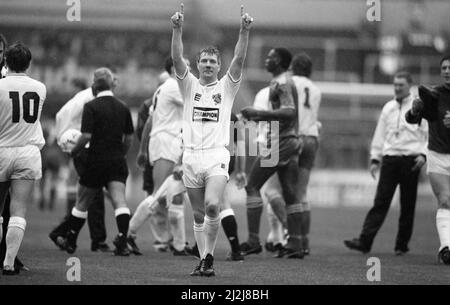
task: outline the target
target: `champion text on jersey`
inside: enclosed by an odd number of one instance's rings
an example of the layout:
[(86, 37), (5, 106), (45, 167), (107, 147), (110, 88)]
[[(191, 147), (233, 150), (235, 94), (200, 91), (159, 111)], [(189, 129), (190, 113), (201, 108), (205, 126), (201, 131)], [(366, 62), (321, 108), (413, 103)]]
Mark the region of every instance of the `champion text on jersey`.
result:
[(215, 108), (194, 107), (193, 110), (193, 118), (192, 116), (193, 121), (203, 121), (218, 122), (219, 120), (219, 109)]
[(200, 101), (202, 95), (198, 93), (196, 93), (194, 97), (195, 102), (196, 101)]
[(218, 94), (214, 94), (212, 97), (212, 98), (216, 105), (221, 103), (222, 100), (221, 95), (219, 92)]

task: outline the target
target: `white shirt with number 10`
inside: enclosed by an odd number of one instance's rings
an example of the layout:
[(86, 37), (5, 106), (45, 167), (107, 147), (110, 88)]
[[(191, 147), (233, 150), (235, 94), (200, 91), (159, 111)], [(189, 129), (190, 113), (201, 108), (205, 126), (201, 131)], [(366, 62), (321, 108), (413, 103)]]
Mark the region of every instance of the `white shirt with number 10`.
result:
[(25, 73), (9, 73), (6, 78), (0, 79), (0, 147), (21, 147), (29, 145), (35, 145), (40, 149), (44, 146), (45, 142), (40, 121), (41, 112), (46, 96), (46, 88), (44, 84), (27, 76)]

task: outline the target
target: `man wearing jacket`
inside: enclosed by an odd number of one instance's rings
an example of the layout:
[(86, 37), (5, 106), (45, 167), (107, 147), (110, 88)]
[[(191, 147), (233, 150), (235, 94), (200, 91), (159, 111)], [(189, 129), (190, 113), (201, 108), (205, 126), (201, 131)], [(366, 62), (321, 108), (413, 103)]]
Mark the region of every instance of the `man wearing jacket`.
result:
[(420, 169), (426, 161), (425, 154), (428, 127), (425, 121), (420, 125), (409, 125), (405, 119), (405, 113), (411, 108), (414, 97), (410, 92), (412, 81), (410, 74), (406, 72), (398, 72), (394, 77), (395, 98), (385, 104), (380, 117), (372, 140), (370, 156), (370, 172), (374, 180), (379, 169), (380, 174), (373, 207), (366, 216), (360, 236), (352, 240), (345, 240), (344, 243), (348, 248), (366, 253), (370, 252), (374, 239), (386, 216), (396, 189), (400, 184), (400, 214), (398, 232), (395, 247), (395, 255), (404, 255), (409, 251), (408, 244), (412, 234), (415, 209), (417, 194), (418, 180)]

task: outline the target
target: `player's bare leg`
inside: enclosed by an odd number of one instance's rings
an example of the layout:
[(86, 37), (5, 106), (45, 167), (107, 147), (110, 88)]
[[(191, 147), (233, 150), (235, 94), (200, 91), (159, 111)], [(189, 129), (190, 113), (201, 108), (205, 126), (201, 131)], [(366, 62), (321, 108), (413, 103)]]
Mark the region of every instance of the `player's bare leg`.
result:
[(79, 184), (77, 192), (78, 192), (78, 197), (77, 201), (68, 218), (63, 222), (66, 222), (60, 225), (67, 227), (68, 231), (66, 238), (62, 247), (65, 250), (70, 254), (74, 253), (77, 247), (76, 243), (78, 235), (86, 221), (88, 212), (87, 211), (91, 203), (95, 197), (99, 189), (97, 188), (90, 188)]
[(64, 250), (64, 239), (67, 234), (68, 230), (68, 220), (76, 203), (77, 199), (78, 181), (78, 175), (75, 169), (74, 162), (71, 158), (67, 169), (66, 190), (66, 215), (63, 221), (56, 227), (50, 232), (49, 237), (61, 250)]
[(9, 181), (7, 182), (0, 182), (0, 241), (1, 243), (3, 236), (3, 217), (1, 217), (2, 216), (6, 198), (9, 191), (10, 186), (10, 182)]
[(185, 251), (186, 243), (186, 239), (184, 209), (184, 193), (180, 193), (173, 196), (168, 208), (168, 216), (169, 222), (170, 232), (173, 237), (173, 246), (174, 250), (173, 252), (175, 256), (184, 255), (190, 255)]
[(260, 159), (257, 159), (254, 163), (250, 173), (248, 183), (246, 187), (247, 197), (246, 206), (247, 204), (247, 218), (248, 232), (249, 236), (247, 242), (241, 243), (241, 250), (245, 255), (262, 253), (262, 248), (259, 237), (260, 222), (263, 209), (263, 202), (261, 197), (260, 190), (265, 183), (276, 171), (276, 167), (260, 167)]
[[(268, 221), (269, 228), (269, 232), (266, 239), (265, 245), (265, 249), (270, 252), (274, 252), (280, 250), (284, 244), (283, 239), (284, 234), (283, 231), (283, 227), (277, 216), (274, 213), (272, 209), (268, 198), (266, 195), (266, 191), (269, 185), (269, 181), (275, 177), (273, 175), (263, 186), (260, 190), (260, 194), (263, 201), (263, 205), (267, 208), (266, 212)], [(279, 186), (279, 180), (278, 183), (279, 189), (278, 193), (281, 195), (281, 186)], [(284, 201), (283, 199), (283, 204), (285, 204)]]
[(299, 167), (299, 176), (298, 185), (297, 189), (298, 191), (297, 195), (302, 205), (302, 211), (300, 212), (301, 216), (301, 231), (302, 245), (305, 255), (308, 255), (310, 251), (309, 246), (309, 238), (308, 236), (310, 231), (311, 221), (311, 215), (310, 206), (307, 200), (307, 187), (309, 183), (310, 175), (311, 171), (305, 168)]
[(195, 240), (199, 251), (200, 257), (200, 262), (189, 275), (194, 276), (200, 276), (200, 269), (204, 258), (203, 255), (205, 251), (205, 238), (204, 229), (205, 207), (204, 203), (205, 199), (205, 188), (187, 188), (187, 192), (190, 200), (193, 213), (194, 223), (193, 227), (194, 235)]
[(124, 256), (128, 256), (130, 253), (127, 246), (127, 235), (129, 227), (130, 219), (130, 211), (127, 205), (125, 197), (125, 183), (117, 181), (112, 181), (107, 184), (107, 189), (111, 196), (111, 200), (115, 213), (116, 221), (119, 233), (116, 238), (113, 242), (116, 248), (114, 252), (115, 255)]
[(430, 179), (430, 183), (433, 191), (437, 199), (438, 203), (438, 207), (436, 217), (436, 224), (439, 238), (440, 242), (439, 255), (439, 260), (443, 261), (445, 264), (450, 265), (450, 176), (431, 172), (429, 174)]
[(281, 223), (284, 228), (287, 228), (286, 211), (286, 205), (282, 193), (282, 189), (279, 181), (278, 174), (273, 174), (264, 185), (265, 191), (265, 195), (267, 198), (271, 207), (272, 211)]
[[(155, 238), (156, 242), (155, 248), (160, 251), (166, 251), (168, 248), (168, 243), (171, 238), (169, 230), (168, 218), (168, 214), (166, 204), (166, 197), (164, 196), (158, 199), (160, 206), (155, 207), (155, 212), (150, 218), (150, 224), (152, 232)], [(154, 190), (158, 190), (161, 185), (163, 184), (167, 177), (171, 175), (175, 165), (173, 161), (161, 158), (155, 161), (153, 165), (153, 172)]]
[(205, 189), (205, 217), (204, 226), (205, 242), (204, 261), (200, 271), (203, 276), (214, 276), (215, 274), (213, 267), (213, 257), (220, 225), (220, 216), (219, 218), (220, 205), (227, 182), (227, 176), (212, 176), (207, 178)]
[(285, 251), (279, 255), (280, 257), (285, 256), (289, 258), (303, 258), (304, 254), (302, 249), (301, 238), (301, 214), (303, 207), (296, 193), (298, 182), (298, 159), (291, 159), (287, 165), (282, 167), (278, 171), (278, 173), (283, 192), (283, 196), (286, 202), (287, 221), (288, 235), (289, 233), (288, 241), (285, 247)]
[(26, 222), (25, 217), (27, 206), (33, 197), (34, 184), (35, 180), (12, 180), (10, 188), (11, 194), (11, 200), (10, 213), (11, 215), (8, 226), (8, 230), (6, 236), (6, 246), (7, 248), (4, 262), (3, 263), (3, 274), (11, 274), (16, 273), (19, 271), (14, 269), (14, 262), (23, 239), (24, 234), (26, 227)]
[(229, 187), (230, 181), (224, 191), (223, 202), (221, 207), (221, 211), (219, 215), (223, 229), (231, 247), (231, 251), (227, 257), (227, 260), (236, 261), (240, 261), (244, 260), (244, 256), (241, 254), (239, 241), (238, 234), (238, 229), (234, 211), (231, 206), (230, 197), (229, 195), (230, 189)]
[(270, 252), (275, 252), (281, 250), (286, 243), (285, 238), (284, 228), (278, 218), (274, 213), (270, 204), (267, 203), (266, 208), (267, 206), (267, 214), (269, 226), (270, 230), (267, 237), (265, 245), (265, 249)]
[(145, 198), (138, 206), (130, 221), (128, 232), (128, 242), (133, 249), (133, 253), (137, 255), (141, 254), (138, 248), (135, 243), (137, 232), (140, 228), (150, 216), (154, 215), (157, 209), (167, 209), (158, 203), (158, 199), (166, 196), (168, 188), (172, 180), (174, 179), (172, 175), (167, 177), (163, 184), (157, 189), (155, 187), (155, 193)]

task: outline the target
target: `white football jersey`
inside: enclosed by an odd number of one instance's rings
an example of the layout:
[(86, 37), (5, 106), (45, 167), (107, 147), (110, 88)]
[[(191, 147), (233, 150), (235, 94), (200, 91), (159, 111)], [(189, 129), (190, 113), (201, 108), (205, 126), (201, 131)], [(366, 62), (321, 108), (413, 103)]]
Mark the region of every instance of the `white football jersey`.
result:
[(197, 78), (187, 70), (182, 78), (177, 77), (180, 89), (184, 101), (183, 120), (183, 140), (185, 148), (197, 150), (224, 147), (229, 144), (230, 121), (232, 106), (240, 85), (241, 79), (234, 81), (228, 71), (220, 80), (206, 86), (202, 86)]
[(85, 104), (93, 100), (94, 97), (91, 86), (79, 92), (71, 99), (60, 109), (56, 115), (56, 132), (58, 143), (60, 145), (60, 139), (63, 133), (68, 130), (71, 129), (81, 130), (81, 123), (83, 110)]
[(292, 78), (297, 89), (299, 100), (299, 112), (298, 110), (299, 117), (299, 135), (316, 136), (316, 138), (319, 134), (317, 121), (318, 119), (318, 113), (321, 101), (321, 93), (319, 88), (308, 78), (302, 76), (298, 76), (294, 75)]
[[(272, 107), (270, 101), (269, 103), (269, 98), (270, 86), (267, 86), (256, 93), (253, 105), (253, 107), (258, 110), (271, 110)], [(260, 121), (262, 122), (258, 122), (258, 133), (257, 142), (264, 143), (268, 142), (267, 141), (267, 135), (269, 131), (269, 129), (268, 122), (266, 122)]]
[(41, 111), (46, 97), (46, 88), (44, 84), (27, 76), (25, 73), (9, 73), (6, 77), (0, 80), (0, 147), (22, 147), (28, 145), (35, 145), (41, 149), (45, 143), (42, 128), (40, 122)]
[(156, 90), (153, 96), (152, 108), (151, 106), (148, 113), (152, 115), (152, 127), (150, 136), (152, 137), (161, 132), (165, 132), (176, 137), (180, 136), (182, 127), (183, 109), (183, 102), (177, 81), (174, 78), (170, 77)]

